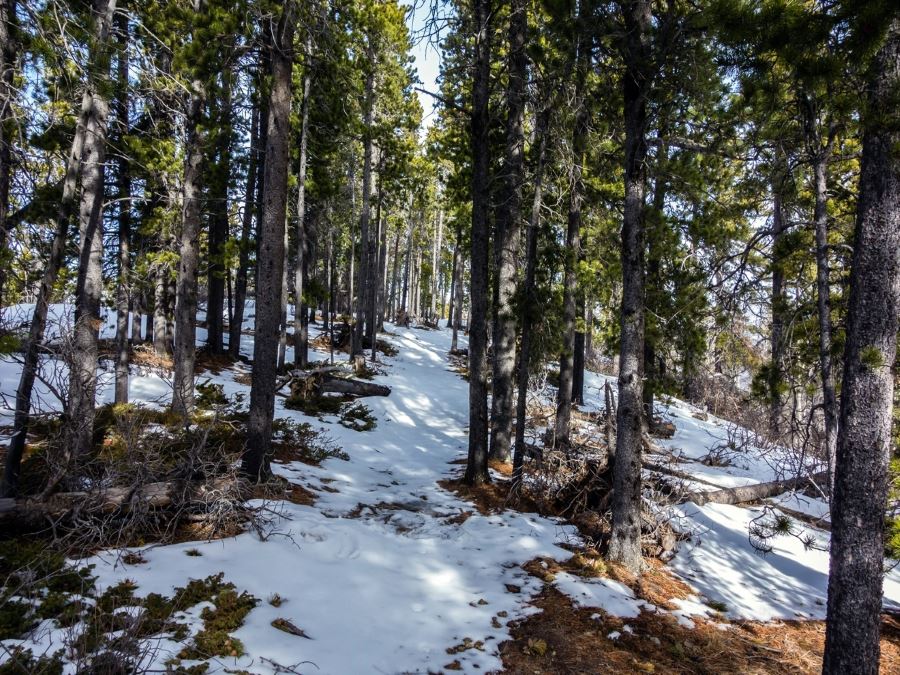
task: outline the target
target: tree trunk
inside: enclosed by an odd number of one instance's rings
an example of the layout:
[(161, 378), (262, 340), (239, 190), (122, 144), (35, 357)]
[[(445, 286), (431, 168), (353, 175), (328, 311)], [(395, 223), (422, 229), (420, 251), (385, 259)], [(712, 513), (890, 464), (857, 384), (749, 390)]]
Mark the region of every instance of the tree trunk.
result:
[(470, 289), (471, 315), (468, 357), (469, 391), (469, 431), (467, 464), (464, 480), (465, 484), (474, 485), (489, 482), (488, 461), (487, 354), (487, 310), (490, 190), (489, 179), (490, 160), (489, 111), (491, 48), (491, 2), (487, 0), (471, 0), (475, 34), (471, 127), (472, 177), (471, 275)]
[(280, 313), (278, 350), (277, 355), (277, 368), (280, 372), (285, 366), (287, 343), (288, 318), (290, 263), (289, 258), (289, 230), (288, 223), (285, 222), (283, 241), (283, 245), (285, 258), (282, 269), (281, 296), (279, 302)]
[(574, 339), (573, 368), (572, 385), (572, 403), (581, 405), (584, 404), (585, 347), (585, 332), (580, 329), (580, 324), (583, 323), (585, 315), (585, 304), (584, 289), (579, 289), (577, 294), (576, 305), (576, 314), (577, 318)]
[(116, 113), (119, 136), (118, 173), (117, 177), (118, 207), (118, 271), (116, 301), (116, 334), (115, 403), (128, 403), (129, 373), (129, 342), (128, 338), (130, 299), (130, 279), (131, 197), (131, 185), (130, 164), (123, 141), (129, 130), (128, 97), (128, 60), (127, 47), (129, 38), (128, 15), (123, 13), (116, 16), (116, 20), (119, 49), (117, 69), (118, 89), (116, 104)]
[(207, 347), (212, 354), (219, 354), (223, 352), (224, 329), (225, 291), (224, 247), (229, 235), (229, 191), (231, 172), (233, 103), (232, 98), (231, 72), (223, 72), (223, 82), (222, 100), (215, 129), (216, 141), (216, 164), (211, 172), (213, 177), (211, 213), (209, 221), (207, 288)]
[(454, 246), (453, 251), (450, 280), (449, 303), (447, 316), (448, 318), (448, 327), (452, 327), (453, 321), (453, 316), (455, 304), (455, 292), (457, 280), (457, 271), (459, 263), (459, 237), (457, 232), (457, 240)]
[(87, 85), (92, 99), (86, 129), (82, 166), (79, 223), (80, 238), (78, 274), (76, 288), (74, 327), (69, 369), (69, 398), (67, 402), (67, 460), (86, 456), (92, 448), (95, 407), (96, 377), (99, 353), (99, 333), (102, 322), (100, 315), (103, 284), (102, 274), (104, 185), (109, 104), (101, 92), (103, 79), (107, 78), (109, 69), (108, 36), (116, 4), (115, 0), (94, 0), (93, 11), (101, 37), (96, 46), (97, 55), (92, 55), (91, 71)]
[(257, 267), (257, 298), (255, 339), (247, 438), (241, 469), (252, 480), (259, 480), (270, 475), (269, 461), (271, 448), (279, 325), (279, 307), (284, 259), (284, 233), (286, 212), (290, 132), (292, 69), (293, 53), (292, 46), (295, 23), (296, 6), (294, 0), (284, 0), (278, 24), (267, 27), (274, 41), (271, 51), (272, 84), (267, 125), (266, 156), (264, 179), (263, 217), (259, 225)]
[(497, 286), (496, 327), (494, 338), (490, 454), (492, 458), (505, 462), (510, 461), (510, 449), (513, 430), (514, 382), (516, 356), (517, 309), (514, 304), (517, 266), (519, 254), (522, 187), (524, 176), (524, 119), (527, 79), (527, 56), (525, 47), (527, 32), (527, 3), (523, 0), (515, 0), (510, 5), (508, 62), (509, 78), (506, 94), (507, 112), (504, 169), (501, 205), (495, 216), (495, 254), (497, 262), (496, 281)]
[(155, 290), (154, 297), (153, 326), (153, 343), (156, 354), (161, 355), (167, 355), (171, 351), (167, 336), (167, 321), (166, 314), (167, 302), (166, 298), (167, 294), (169, 270), (168, 265), (157, 261), (154, 271)]
[[(823, 146), (818, 128), (817, 102), (811, 95), (803, 95), (802, 107), (805, 113), (804, 125), (807, 144), (812, 161), (813, 179), (817, 303), (819, 331), (819, 357), (820, 373), (823, 395), (823, 410), (825, 433), (825, 443), (824, 454), (830, 474), (833, 473), (836, 451), (838, 413), (835, 386), (832, 370), (832, 332), (830, 286), (830, 267), (828, 257), (827, 169), (828, 156), (831, 150), (831, 138)], [(830, 489), (834, 476), (830, 476), (828, 484)]]
[(15, 131), (12, 127), (14, 116), (14, 101), (16, 97), (14, 81), (18, 57), (17, 14), (17, 0), (0, 0), (0, 314), (4, 305), (5, 284), (10, 254), (8, 247), (8, 220), (9, 198), (12, 170), (12, 148)]
[(647, 0), (631, 0), (623, 5), (626, 33), (624, 48), (625, 73), (623, 79), (625, 142), (625, 201), (622, 236), (621, 260), (623, 272), (623, 284), (620, 322), (621, 328), (618, 391), (616, 456), (613, 474), (612, 530), (609, 554), (611, 560), (621, 563), (633, 573), (639, 573), (641, 566), (641, 511), (642, 393), (644, 325), (644, 252), (643, 212), (645, 171), (647, 112), (647, 95), (650, 84), (650, 47), (651, 3)]
[[(92, 106), (92, 94), (87, 90), (82, 97), (81, 108), (67, 159), (60, 200), (55, 218), (52, 222), (54, 233), (49, 259), (38, 290), (28, 336), (24, 350), (22, 369), (16, 395), (14, 427), (6, 457), (2, 489), (2, 497), (13, 497), (18, 493), (20, 464), (25, 448), (30, 419), (31, 397), (39, 366), (41, 348), (53, 289), (64, 261), (82, 156), (84, 148), (87, 125)], [(98, 33), (103, 36), (102, 21), (98, 21)]]
[(387, 280), (387, 225), (383, 218), (383, 201), (384, 197), (383, 186), (383, 175), (384, 153), (382, 149), (379, 166), (377, 191), (378, 197), (376, 212), (376, 228), (378, 232), (378, 284), (375, 296), (375, 306), (373, 310), (373, 319), (372, 338), (373, 352), (372, 357), (375, 361), (376, 355), (374, 347), (377, 339), (377, 332), (383, 331), (385, 299)]
[[(298, 185), (297, 202), (297, 245), (294, 280), (294, 338), (295, 364), (305, 368), (308, 358), (308, 340), (304, 340), (303, 323), (301, 319), (305, 281), (304, 272), (307, 268), (308, 248), (306, 222), (306, 192), (309, 113), (309, 101), (311, 85), (310, 66), (308, 62), (304, 67), (300, 116), (299, 158), (297, 178)], [(306, 41), (307, 55), (311, 58), (312, 45), (309, 36)]]
[[(458, 333), (461, 325), (463, 298), (464, 270), (464, 261), (461, 254), (458, 263), (455, 290), (456, 297), (455, 302), (454, 316), (452, 318), (453, 329), (452, 331), (451, 352), (458, 352)], [(462, 238), (461, 225), (458, 225), (457, 232), (457, 247), (461, 252), (462, 244)]]
[(888, 38), (873, 62), (864, 126), (862, 158), (844, 363), (834, 496), (832, 502), (832, 537), (823, 674), (878, 673), (884, 542), (884, 516), (888, 490), (888, 463), (891, 450), (891, 427), (894, 386), (892, 371), (897, 351), (898, 318), (900, 314), (900, 155), (900, 132), (896, 123), (896, 96), (900, 88), (900, 19), (895, 18), (888, 30)]
[(785, 344), (784, 339), (786, 303), (784, 266), (782, 261), (784, 240), (786, 229), (784, 219), (782, 194), (784, 176), (777, 175), (773, 181), (773, 246), (771, 306), (772, 317), (771, 330), (771, 361), (769, 375), (769, 387), (770, 404), (769, 423), (770, 431), (774, 438), (780, 438), (784, 403), (782, 397), (784, 374), (784, 358)]
[(237, 358), (240, 353), (240, 341), (246, 300), (247, 284), (247, 276), (249, 265), (250, 240), (253, 217), (258, 168), (259, 140), (259, 107), (255, 105), (251, 115), (250, 144), (247, 179), (242, 220), (239, 258), (234, 285), (234, 308), (229, 324), (229, 353), (232, 358)]
[(527, 402), (527, 394), (530, 371), (531, 348), (537, 310), (535, 298), (535, 283), (538, 235), (541, 219), (543, 174), (550, 112), (548, 107), (539, 112), (536, 129), (538, 147), (534, 179), (534, 193), (530, 221), (528, 226), (526, 250), (526, 266), (523, 291), (525, 296), (521, 342), (518, 367), (515, 442), (513, 462), (513, 486), (516, 490), (521, 482), (523, 465), (525, 454), (525, 433)]
[(204, 135), (202, 129), (205, 92), (203, 83), (196, 79), (192, 84), (187, 125), (186, 155), (184, 168), (182, 225), (179, 243), (179, 264), (178, 268), (175, 319), (174, 365), (172, 410), (187, 424), (194, 405), (194, 371), (196, 348), (197, 276), (199, 262), (199, 241), (201, 225), (201, 174), (204, 152)]
[(644, 377), (642, 397), (643, 407), (643, 426), (648, 433), (652, 425), (655, 393), (660, 375), (657, 365), (657, 344), (660, 337), (658, 322), (655, 317), (661, 310), (662, 301), (659, 295), (665, 292), (661, 273), (662, 253), (660, 247), (665, 245), (665, 215), (664, 211), (666, 191), (666, 161), (667, 147), (665, 143), (659, 143), (657, 161), (656, 160), (651, 216), (648, 223), (644, 225), (650, 232), (645, 236), (646, 256), (646, 265), (645, 286), (651, 290), (645, 301), (651, 317), (648, 321), (645, 316), (644, 349)]
[(583, 165), (586, 149), (588, 122), (588, 111), (584, 100), (586, 80), (590, 59), (590, 43), (585, 22), (590, 13), (588, 0), (582, 0), (575, 26), (574, 53), (575, 77), (574, 106), (575, 118), (572, 135), (572, 151), (569, 181), (569, 202), (564, 273), (563, 320), (563, 346), (559, 361), (559, 382), (553, 444), (566, 449), (569, 444), (573, 387), (577, 301), (577, 267), (580, 256), (580, 233), (582, 216), (581, 212), (583, 199)]
[[(366, 318), (369, 308), (369, 296), (374, 289), (372, 284), (371, 235), (370, 229), (372, 169), (374, 106), (374, 70), (370, 66), (366, 75), (364, 93), (363, 146), (364, 150), (362, 190), (362, 204), (360, 216), (360, 260), (358, 270), (358, 301), (354, 327), (354, 336), (351, 357), (362, 352)], [(366, 56), (369, 62), (373, 67), (374, 54), (369, 46)]]

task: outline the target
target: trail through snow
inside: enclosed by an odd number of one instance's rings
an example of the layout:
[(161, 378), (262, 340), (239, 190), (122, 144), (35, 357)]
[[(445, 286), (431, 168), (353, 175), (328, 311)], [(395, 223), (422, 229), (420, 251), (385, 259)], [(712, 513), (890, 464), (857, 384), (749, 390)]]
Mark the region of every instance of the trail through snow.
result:
[[(364, 399), (377, 420), (377, 428), (367, 433), (346, 429), (328, 417), (322, 423), (283, 407), (283, 398), (276, 398), (276, 415), (321, 424), (350, 460), (330, 459), (317, 468), (297, 462), (273, 465), (276, 473), (317, 493), (314, 507), (281, 502), (266, 541), (249, 532), (230, 539), (145, 548), (143, 564), (126, 565), (114, 550), (91, 559), (100, 590), (128, 578), (138, 583), (138, 594), (171, 592), (188, 581), (224, 571), (225, 579), (262, 600), (235, 634), (248, 651), (242, 658), (219, 660), (213, 669), (274, 673), (281, 667), (328, 674), (436, 672), (456, 659), (464, 672), (485, 672), (502, 667), (496, 646), (510, 635), (506, 624), (535, 611), (528, 602), (544, 585), (520, 566), (540, 555), (565, 560), (572, 554), (558, 544), (579, 541), (575, 529), (554, 519), (510, 511), (486, 517), (436, 483), (461, 471), (451, 462), (465, 456), (468, 386), (447, 364), (450, 332), (389, 327), (386, 337), (400, 351), (396, 357), (383, 359), (386, 373), (374, 379), (393, 388), (389, 397)], [(677, 512), (681, 529), (692, 534), (669, 565), (704, 596), (726, 603), (730, 618), (824, 618), (828, 560), (825, 551), (805, 550), (797, 539), (779, 539), (768, 557), (755, 553), (747, 540), (747, 525), (755, 510), (735, 507), (685, 504)], [(718, 419), (698, 420), (687, 405), (673, 401), (665, 410), (679, 430), (668, 445), (688, 462), (680, 468), (725, 487), (770, 479), (765, 463), (750, 455), (745, 466), (716, 469), (694, 462), (726, 434)], [(614, 581), (584, 579), (561, 572), (554, 584), (577, 604), (626, 617), (657, 610)], [(166, 404), (171, 387), (159, 374), (143, 373), (132, 376), (131, 399)], [(234, 380), (247, 366), (199, 377), (222, 385), (226, 395), (249, 394), (249, 387)], [(0, 360), (0, 388), (6, 397), (14, 393), (18, 378), (17, 362)], [(25, 644), (40, 654), (60, 636), (48, 621)], [(157, 639), (150, 667), (159, 668), (183, 646), (165, 638)], [(710, 614), (699, 596), (672, 613), (680, 622), (690, 624), (689, 616)], [(601, 406), (603, 376), (587, 374), (588, 409)], [(894, 571), (885, 580), (886, 603), (900, 603), (900, 573)], [(282, 632), (270, 624), (284, 618), (305, 631), (309, 640)], [(110, 399), (111, 378), (104, 376), (100, 400)], [(242, 352), (250, 356), (253, 337), (243, 336)], [(276, 593), (285, 601), (278, 608), (265, 601)], [(827, 545), (827, 533), (815, 531), (817, 542)], [(452, 655), (446, 650), (457, 645), (471, 646)], [(327, 359), (327, 354), (311, 352), (311, 359)]]

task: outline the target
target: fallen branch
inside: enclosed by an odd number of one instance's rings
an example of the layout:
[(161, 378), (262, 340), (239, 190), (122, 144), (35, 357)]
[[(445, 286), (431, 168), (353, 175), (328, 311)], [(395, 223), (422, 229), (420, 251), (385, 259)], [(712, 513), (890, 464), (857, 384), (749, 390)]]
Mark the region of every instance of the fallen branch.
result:
[(177, 504), (193, 503), (199, 505), (209, 503), (211, 497), (222, 492), (238, 495), (243, 494), (244, 486), (235, 478), (221, 478), (210, 481), (198, 481), (186, 484), (181, 482), (154, 482), (135, 487), (110, 487), (95, 491), (79, 491), (55, 493), (45, 499), (25, 498), (21, 499), (7, 498), (0, 499), (0, 522), (15, 520), (26, 522), (47, 518), (58, 519), (75, 512), (101, 514), (132, 510), (136, 507), (162, 509)]
[(765, 499), (789, 491), (815, 484), (826, 479), (827, 475), (824, 471), (814, 475), (770, 482), (724, 489), (708, 492), (692, 492), (683, 496), (682, 502), (692, 502), (700, 506), (710, 503), (735, 505)]

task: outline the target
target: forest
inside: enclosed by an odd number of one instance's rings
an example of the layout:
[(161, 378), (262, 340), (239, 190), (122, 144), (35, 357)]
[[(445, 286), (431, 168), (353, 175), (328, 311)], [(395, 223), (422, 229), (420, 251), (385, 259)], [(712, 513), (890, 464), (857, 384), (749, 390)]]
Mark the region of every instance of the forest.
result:
[(883, 0), (0, 0), (0, 674), (256, 673), (900, 673), (900, 6)]

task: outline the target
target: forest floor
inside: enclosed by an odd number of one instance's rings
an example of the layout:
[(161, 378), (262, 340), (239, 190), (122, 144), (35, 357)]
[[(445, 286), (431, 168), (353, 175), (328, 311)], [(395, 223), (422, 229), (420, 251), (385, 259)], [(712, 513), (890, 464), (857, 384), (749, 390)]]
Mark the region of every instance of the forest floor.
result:
[[(311, 673), (509, 672), (514, 673), (681, 672), (713, 673), (813, 672), (819, 669), (827, 582), (827, 507), (819, 500), (791, 494), (752, 507), (682, 504), (669, 514), (683, 538), (669, 563), (655, 562), (638, 581), (593, 555), (574, 526), (560, 519), (506, 509), (502, 471), (492, 470), (496, 484), (477, 495), (453, 489), (466, 449), (467, 384), (448, 361), (450, 331), (389, 327), (385, 337), (398, 350), (394, 357), (381, 356), (375, 381), (392, 387), (390, 396), (363, 399), (376, 426), (365, 432), (346, 427), (338, 415), (307, 416), (276, 399), (276, 417), (313, 423), (347, 454), (313, 465), (280, 455), (272, 469), (295, 486), (294, 499), (263, 503), (269, 515), (264, 528), (223, 539), (105, 551), (74, 564), (92, 566), (99, 592), (132, 581), (135, 596), (171, 595), (174, 588), (218, 574), (259, 601), (230, 635), (241, 643), (243, 655), (206, 659), (210, 672)], [(699, 480), (691, 489), (712, 489), (772, 480), (786, 459), (739, 443), (718, 467), (699, 461), (721, 446), (728, 447), (735, 429), (682, 402), (662, 402), (657, 413), (675, 425), (675, 436), (661, 443), (670, 460)], [(175, 663), (184, 669), (201, 662), (183, 657), (184, 635), (161, 634), (147, 638), (140, 668), (160, 671)], [(802, 517), (762, 555), (747, 536), (751, 522), (781, 507)], [(145, 366), (131, 378), (131, 400), (164, 407), (170, 392), (164, 371)], [(241, 363), (210, 370), (197, 379), (220, 385), (226, 397), (249, 399), (249, 365)], [(35, 654), (51, 653), (65, 642), (66, 630), (46, 619), (24, 640), (3, 640), (4, 651), (26, 646)], [(900, 672), (900, 623), (884, 615), (883, 672)], [(602, 409), (604, 376), (587, 374), (585, 411)], [(885, 575), (885, 609), (900, 608), (900, 571)], [(0, 360), (0, 386), (7, 399), (18, 381), (15, 361)], [(200, 629), (203, 603), (182, 613), (192, 635)], [(100, 398), (111, 399), (111, 376), (104, 375)], [(252, 334), (243, 337), (242, 353), (252, 353)], [(311, 351), (310, 359), (327, 359), (328, 354)], [(51, 392), (46, 387), (41, 398), (50, 406)], [(46, 363), (56, 378), (61, 369)]]

